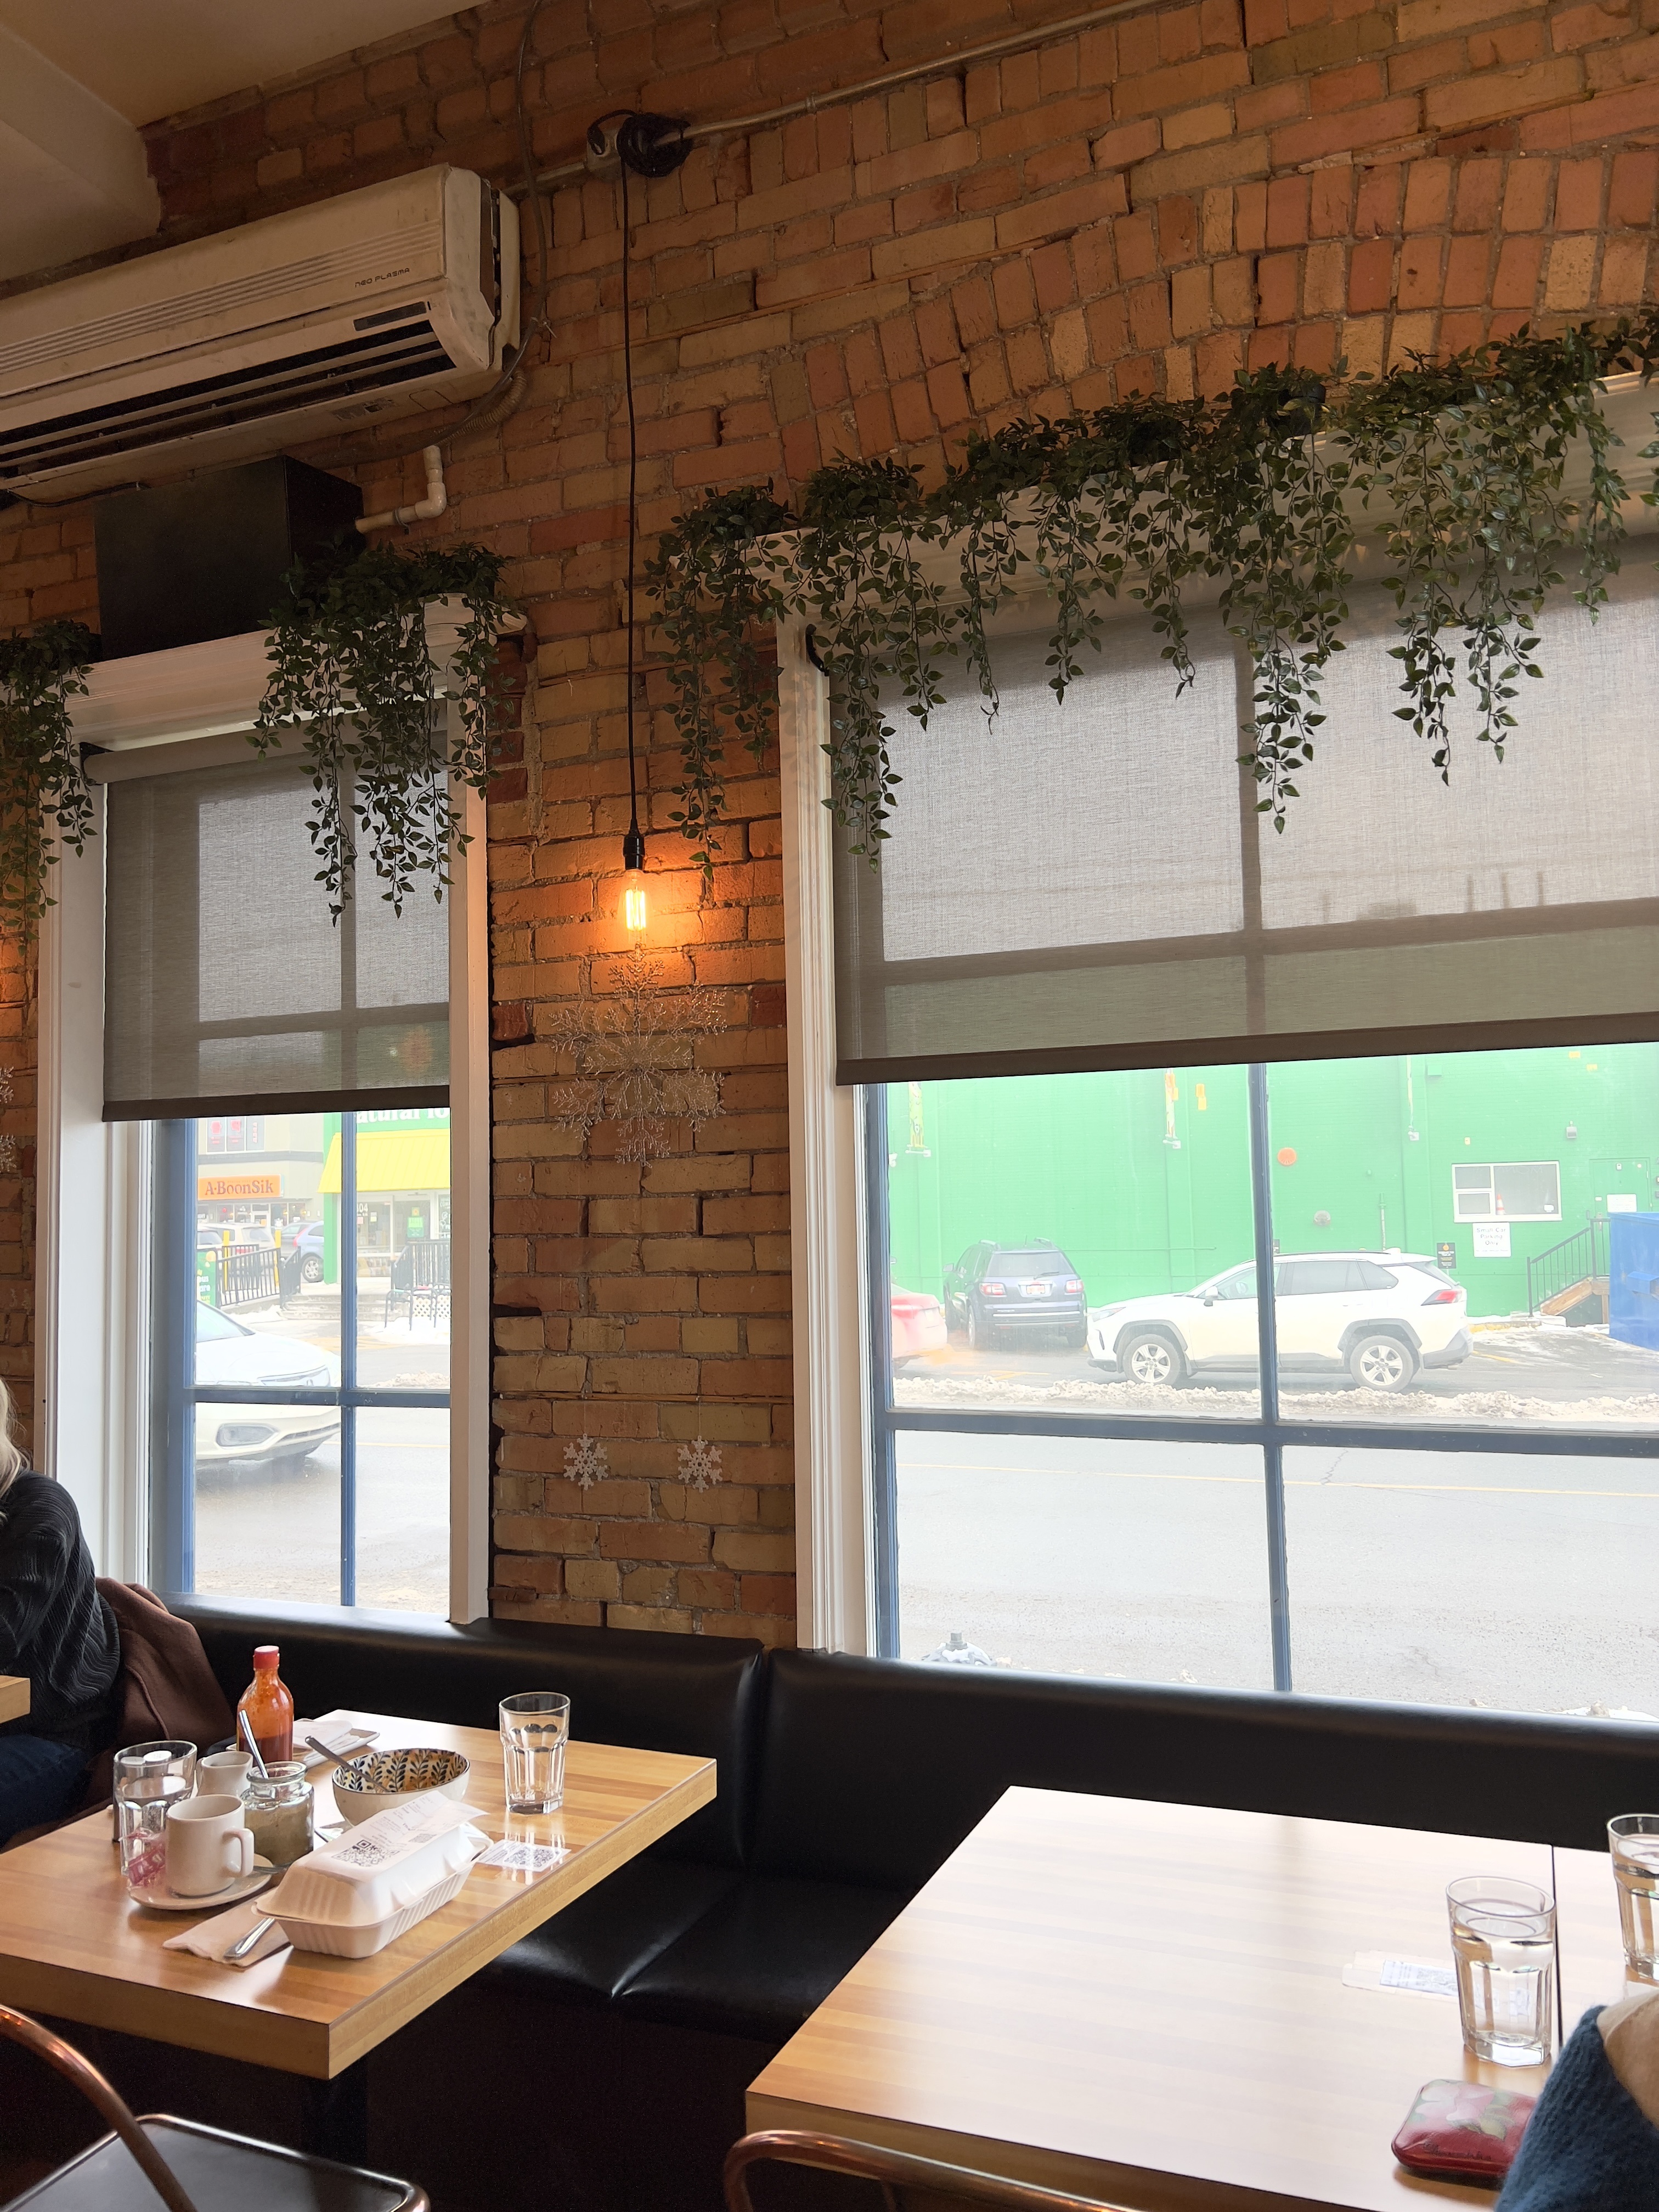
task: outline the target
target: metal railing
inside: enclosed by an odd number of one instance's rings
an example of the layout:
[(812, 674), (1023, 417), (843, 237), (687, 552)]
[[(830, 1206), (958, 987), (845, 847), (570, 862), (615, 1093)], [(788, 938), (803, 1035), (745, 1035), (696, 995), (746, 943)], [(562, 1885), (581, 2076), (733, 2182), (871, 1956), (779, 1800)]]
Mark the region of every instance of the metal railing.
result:
[(1591, 1216), (1585, 1227), (1527, 1260), (1528, 1308), (1531, 1315), (1577, 1284), (1608, 1277), (1609, 1221), (1607, 1216)]
[(222, 1309), (276, 1301), (280, 1294), (277, 1251), (273, 1248), (246, 1247), (240, 1249), (210, 1250), (198, 1254), (198, 1282), (212, 1304)]
[(447, 1238), (416, 1238), (405, 1243), (393, 1261), (386, 1302), (386, 1324), (404, 1317), (412, 1327), (416, 1318), (447, 1322), (450, 1314), (451, 1279), (450, 1240)]

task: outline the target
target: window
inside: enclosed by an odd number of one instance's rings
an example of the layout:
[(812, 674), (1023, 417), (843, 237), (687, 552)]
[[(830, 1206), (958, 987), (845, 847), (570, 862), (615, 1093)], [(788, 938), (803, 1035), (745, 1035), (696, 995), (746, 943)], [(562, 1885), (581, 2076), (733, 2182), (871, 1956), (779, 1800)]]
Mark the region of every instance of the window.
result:
[[(1659, 1487), (1650, 1480), (1659, 1402), (1659, 1045), (1331, 1061), (983, 1079), (866, 1089), (872, 1209), (867, 1241), (892, 1285), (876, 1400), (878, 1644), (890, 1654), (923, 1660), (957, 1644), (991, 1663), (1202, 1684), (1555, 1711), (1659, 1711), (1659, 1650), (1649, 1632), (1646, 1564), (1659, 1537)], [(1547, 1188), (1569, 1212), (1507, 1214), (1500, 1251), (1488, 1216), (1466, 1226), (1463, 1137), (1514, 1150), (1571, 1120), (1579, 1139)], [(1537, 1196), (1539, 1168), (1481, 1168), (1493, 1192)], [(1240, 1254), (1278, 1249), (1271, 1312), (1258, 1312), (1256, 1267)], [(873, 1134), (921, 1115), (927, 1146), (896, 1148)], [(1644, 1210), (1608, 1210), (1609, 1162)], [(1054, 1296), (1073, 1260), (1085, 1291), (1078, 1312)], [(1041, 1273), (1051, 1298), (1021, 1295)]]
[(1499, 1218), (1550, 1221), (1560, 1216), (1560, 1170), (1558, 1162), (1455, 1165), (1453, 1170), (1455, 1218), (1461, 1222)]
[(258, 1226), (239, 1220), (202, 1164), (207, 1120), (155, 1125), (155, 1508), (167, 1588), (443, 1613), (448, 1595), (450, 1269), (449, 1113), (441, 1109), (267, 1116), (265, 1144), (249, 1156), (249, 1180), (263, 1185)]

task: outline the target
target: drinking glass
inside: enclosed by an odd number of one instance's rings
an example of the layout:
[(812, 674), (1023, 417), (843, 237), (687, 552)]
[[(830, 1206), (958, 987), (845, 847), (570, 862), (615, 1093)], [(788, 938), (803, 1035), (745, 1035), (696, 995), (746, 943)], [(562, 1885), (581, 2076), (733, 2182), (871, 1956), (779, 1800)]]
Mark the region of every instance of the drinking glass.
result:
[(1536, 2065), (1547, 2062), (1551, 2051), (1554, 1957), (1554, 1904), (1545, 1892), (1529, 1882), (1507, 1877), (1471, 1876), (1451, 1882), (1447, 1892), (1462, 2023), (1466, 2046), (1478, 2058), (1501, 2064)]
[(114, 1759), (112, 1787), (122, 1874), (131, 1888), (161, 1887), (165, 1881), (167, 1816), (169, 1807), (191, 1796), (194, 1784), (197, 1745), (185, 1741), (166, 1740), (137, 1745), (118, 1752)]
[(1622, 1936), (1628, 1969), (1632, 1976), (1649, 1982), (1659, 1981), (1659, 1929), (1656, 1929), (1656, 1909), (1659, 1905), (1659, 1814), (1632, 1814), (1618, 1816), (1608, 1822), (1607, 1832), (1620, 1907)]
[(500, 1727), (503, 1749), (507, 1804), (509, 1811), (540, 1814), (557, 1809), (562, 1804), (565, 1748), (568, 1735), (570, 1706), (568, 1696), (552, 1692), (518, 1693), (500, 1701)]

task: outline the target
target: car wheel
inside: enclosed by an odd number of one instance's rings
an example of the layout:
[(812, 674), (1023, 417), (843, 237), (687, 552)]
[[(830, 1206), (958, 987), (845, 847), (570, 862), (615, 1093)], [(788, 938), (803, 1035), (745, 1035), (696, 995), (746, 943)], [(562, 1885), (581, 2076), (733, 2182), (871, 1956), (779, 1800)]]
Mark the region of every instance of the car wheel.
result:
[(323, 1280), (324, 1267), (321, 1258), (314, 1254), (307, 1254), (303, 1256), (301, 1266), (301, 1276), (306, 1282), (313, 1284)]
[(1362, 1337), (1354, 1343), (1348, 1354), (1349, 1372), (1360, 1386), (1392, 1393), (1408, 1388), (1417, 1371), (1417, 1360), (1409, 1349), (1391, 1335), (1373, 1334)]
[(1085, 1349), (1088, 1342), (1088, 1330), (1086, 1325), (1064, 1332), (1063, 1341), (1066, 1348), (1075, 1351)]
[(1185, 1378), (1185, 1364), (1177, 1347), (1163, 1335), (1146, 1334), (1133, 1336), (1121, 1347), (1118, 1356), (1119, 1370), (1127, 1378), (1139, 1382), (1175, 1387)]
[(970, 1300), (968, 1306), (967, 1329), (969, 1346), (975, 1350), (989, 1349), (991, 1334), (989, 1324), (981, 1318), (975, 1304)]

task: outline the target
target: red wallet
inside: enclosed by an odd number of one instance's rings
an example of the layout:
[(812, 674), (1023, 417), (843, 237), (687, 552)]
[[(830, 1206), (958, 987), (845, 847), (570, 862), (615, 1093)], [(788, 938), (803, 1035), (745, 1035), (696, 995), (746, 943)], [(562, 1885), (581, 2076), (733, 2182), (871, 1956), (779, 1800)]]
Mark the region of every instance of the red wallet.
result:
[(1437, 2080), (1425, 2083), (1391, 2146), (1396, 2160), (1412, 2173), (1428, 2178), (1495, 2185), (1503, 2182), (1517, 2149), (1536, 2100), (1531, 2096), (1466, 2081)]

